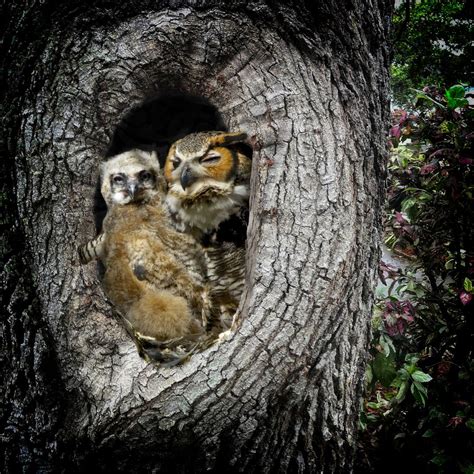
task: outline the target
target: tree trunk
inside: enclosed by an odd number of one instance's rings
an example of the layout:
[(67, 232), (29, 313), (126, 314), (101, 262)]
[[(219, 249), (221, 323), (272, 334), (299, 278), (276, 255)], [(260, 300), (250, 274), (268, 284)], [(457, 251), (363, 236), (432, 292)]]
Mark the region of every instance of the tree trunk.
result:
[[(125, 1), (115, 8), (103, 1), (88, 9), (85, 2), (37, 1), (12, 3), (7, 9), (5, 78), (8, 85), (3, 116), (7, 127), (4, 203), (6, 207), (3, 287), (7, 311), (3, 318), (2, 345), (2, 471), (97, 470), (135, 472), (350, 472), (360, 403), (363, 390), (373, 286), (377, 264), (381, 204), (383, 199), (387, 98), (389, 1), (302, 1)], [(157, 368), (140, 359), (134, 345), (114, 316), (101, 288), (97, 267), (76, 264), (76, 247), (95, 235), (93, 205), (99, 162), (109, 148), (117, 126), (131, 110), (165, 91), (202, 97), (217, 109), (228, 129), (247, 131), (254, 151), (246, 286), (240, 309), (240, 326), (233, 336), (173, 369)], [(156, 123), (173, 118), (165, 114)]]

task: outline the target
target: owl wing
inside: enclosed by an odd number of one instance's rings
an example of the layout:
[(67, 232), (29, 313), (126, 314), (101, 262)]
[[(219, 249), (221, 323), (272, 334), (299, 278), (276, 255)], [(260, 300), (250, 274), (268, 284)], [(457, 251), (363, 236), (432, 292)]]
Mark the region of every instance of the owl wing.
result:
[(238, 247), (234, 244), (227, 242), (217, 247), (209, 247), (205, 250), (208, 263), (209, 295), (212, 307), (219, 308), (221, 314), (220, 320), (222, 328), (227, 328), (231, 325), (233, 316), (238, 308), (245, 282), (245, 247)]
[(106, 237), (104, 233), (100, 233), (97, 237), (83, 245), (79, 246), (77, 250), (79, 256), (79, 260), (81, 264), (86, 264), (96, 259), (101, 259), (104, 254), (104, 245)]
[(217, 247), (225, 245), (227, 243), (232, 244), (238, 248), (245, 248), (245, 244), (247, 235), (247, 229), (249, 217), (249, 208), (246, 206), (242, 206), (237, 212), (233, 214), (227, 219), (219, 224), (217, 228), (205, 234), (202, 238), (202, 244), (206, 247)]

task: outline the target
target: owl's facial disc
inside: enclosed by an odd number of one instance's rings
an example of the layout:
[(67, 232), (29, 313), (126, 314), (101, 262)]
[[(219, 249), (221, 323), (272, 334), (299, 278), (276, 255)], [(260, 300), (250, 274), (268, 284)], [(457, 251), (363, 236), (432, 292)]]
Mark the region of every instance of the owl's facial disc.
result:
[(130, 200), (128, 195), (127, 184), (128, 179), (126, 173), (115, 173), (110, 176), (110, 187), (112, 199), (115, 203), (120, 204), (127, 204)]
[[(217, 165), (221, 158), (220, 154), (212, 150), (203, 156), (194, 158), (192, 161), (186, 163), (181, 167), (180, 174), (180, 182), (184, 191), (191, 186), (197, 181), (202, 179), (208, 176), (208, 172), (207, 170)], [(179, 161), (177, 168), (182, 161)], [(180, 159), (176, 157), (175, 161)]]
[(110, 178), (110, 182), (112, 194), (112, 198), (115, 203), (124, 205), (132, 202), (141, 200), (154, 189), (156, 180), (152, 171), (148, 170), (141, 170), (141, 171), (130, 176), (124, 173), (119, 173), (113, 174)]

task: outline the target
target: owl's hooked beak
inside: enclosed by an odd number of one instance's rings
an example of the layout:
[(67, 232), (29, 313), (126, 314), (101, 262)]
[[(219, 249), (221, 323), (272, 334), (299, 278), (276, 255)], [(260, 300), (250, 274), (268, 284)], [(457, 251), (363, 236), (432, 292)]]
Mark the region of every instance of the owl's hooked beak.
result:
[(180, 176), (180, 182), (183, 189), (184, 191), (188, 187), (192, 185), (198, 178), (198, 176), (194, 175), (190, 167), (186, 165), (183, 169)]
[(129, 182), (127, 185), (127, 191), (129, 195), (132, 199), (134, 199), (137, 193), (138, 189), (138, 187), (136, 182)]

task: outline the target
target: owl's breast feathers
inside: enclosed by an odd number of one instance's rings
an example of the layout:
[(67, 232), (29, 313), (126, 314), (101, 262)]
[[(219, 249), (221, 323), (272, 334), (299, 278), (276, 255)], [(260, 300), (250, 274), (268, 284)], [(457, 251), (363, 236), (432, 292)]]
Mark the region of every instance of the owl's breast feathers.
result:
[(174, 241), (173, 246), (182, 244), (175, 241), (175, 237), (185, 240), (187, 236), (177, 233), (171, 225), (170, 215), (160, 199), (156, 198), (144, 203), (132, 203), (122, 206), (115, 206), (110, 209), (104, 221), (104, 230), (107, 235), (107, 243), (105, 247), (106, 256), (113, 254), (123, 254), (123, 258), (129, 258), (131, 262), (135, 260), (133, 255), (138, 252), (149, 252), (147, 242), (152, 242), (163, 249), (167, 248), (170, 241)]
[(204, 257), (201, 249), (195, 239), (190, 235), (178, 232), (172, 222), (172, 217), (160, 197), (157, 196), (145, 203), (131, 204), (111, 208), (104, 222), (104, 229), (108, 236), (105, 253), (126, 253), (132, 265), (141, 264), (141, 259), (135, 259), (134, 254), (149, 253), (149, 258), (145, 259), (148, 263), (144, 268), (144, 272), (147, 271), (148, 265), (154, 263), (157, 258), (150, 249), (150, 241), (157, 251), (162, 251), (169, 255), (172, 255), (175, 261), (180, 263), (195, 280), (201, 282), (205, 273)]
[(224, 221), (237, 212), (243, 207), (247, 207), (247, 203), (249, 198), (249, 190), (246, 184), (236, 185), (232, 182), (228, 183), (219, 183), (213, 182), (212, 184), (200, 183), (188, 193), (184, 192), (178, 184), (170, 187), (166, 200), (170, 211), (173, 216), (180, 231), (187, 231), (196, 228), (205, 233), (215, 229)]

